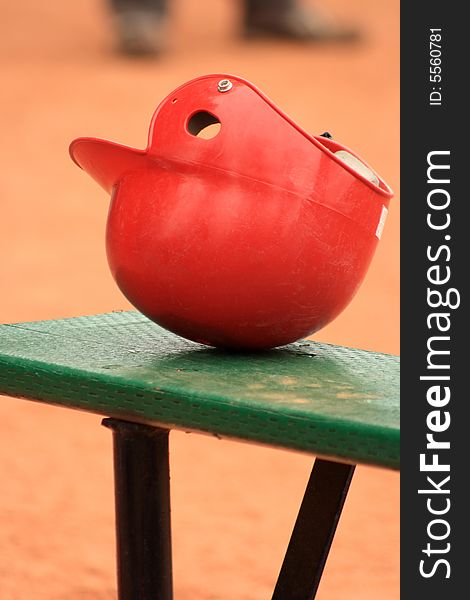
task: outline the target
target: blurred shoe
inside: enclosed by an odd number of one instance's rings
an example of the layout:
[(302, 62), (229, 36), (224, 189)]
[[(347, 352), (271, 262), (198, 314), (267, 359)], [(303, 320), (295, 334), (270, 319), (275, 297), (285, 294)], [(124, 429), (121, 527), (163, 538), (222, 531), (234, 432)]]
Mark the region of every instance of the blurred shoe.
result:
[(254, 12), (248, 13), (245, 19), (245, 36), (250, 38), (259, 37), (274, 37), (309, 42), (352, 42), (361, 38), (359, 29), (349, 26), (343, 26), (335, 23), (319, 11), (293, 5), (283, 10), (273, 10), (268, 8)]
[(152, 56), (158, 54), (163, 50), (165, 43), (165, 37), (164, 33), (165, 25), (165, 20), (160, 13), (150, 11), (136, 10), (130, 10), (116, 14), (116, 27), (118, 38), (118, 45), (120, 51), (125, 54), (135, 56)]

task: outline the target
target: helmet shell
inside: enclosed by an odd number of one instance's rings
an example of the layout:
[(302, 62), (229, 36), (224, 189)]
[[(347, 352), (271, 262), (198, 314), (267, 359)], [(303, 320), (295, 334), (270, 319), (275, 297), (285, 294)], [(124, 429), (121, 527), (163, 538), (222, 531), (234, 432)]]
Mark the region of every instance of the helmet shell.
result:
[[(375, 250), (392, 193), (389, 187), (375, 173), (373, 182), (339, 158), (335, 152), (355, 154), (334, 140), (308, 135), (251, 84), (236, 76), (210, 75), (188, 82), (169, 95), (158, 107), (151, 124), (147, 150), (141, 151), (93, 138), (81, 138), (72, 142), (71, 157), (111, 194), (106, 240), (109, 265), (118, 286), (133, 305), (158, 324), (184, 337), (211, 346), (258, 349), (276, 347), (310, 335), (334, 319), (352, 299), (364, 277)], [(220, 122), (220, 131), (210, 140), (194, 135), (206, 122)], [(220, 91), (219, 81), (228, 78), (233, 85), (226, 91)]]

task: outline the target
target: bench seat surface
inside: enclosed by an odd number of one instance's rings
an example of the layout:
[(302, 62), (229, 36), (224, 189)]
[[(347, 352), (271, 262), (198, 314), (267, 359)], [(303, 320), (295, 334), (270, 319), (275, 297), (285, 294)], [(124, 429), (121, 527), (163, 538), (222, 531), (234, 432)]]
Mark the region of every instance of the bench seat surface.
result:
[(303, 341), (262, 353), (231, 353), (209, 348), (183, 339), (162, 329), (137, 312), (131, 311), (50, 321), (0, 325), (0, 393), (135, 421), (303, 451), (324, 457), (348, 462), (371, 464), (399, 468), (399, 357), (308, 341)]

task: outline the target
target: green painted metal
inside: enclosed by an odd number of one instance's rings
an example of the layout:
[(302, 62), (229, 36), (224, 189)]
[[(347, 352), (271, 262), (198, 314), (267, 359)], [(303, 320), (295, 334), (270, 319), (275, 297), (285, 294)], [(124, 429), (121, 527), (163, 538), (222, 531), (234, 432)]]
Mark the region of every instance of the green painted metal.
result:
[(86, 317), (0, 326), (0, 393), (84, 410), (98, 414), (189, 431), (194, 431), (309, 452), (323, 457), (347, 462), (373, 464), (394, 468), (399, 468), (399, 357), (307, 341), (298, 342), (282, 348), (261, 353), (231, 353), (209, 348), (182, 339), (162, 329), (137, 312), (121, 312)]

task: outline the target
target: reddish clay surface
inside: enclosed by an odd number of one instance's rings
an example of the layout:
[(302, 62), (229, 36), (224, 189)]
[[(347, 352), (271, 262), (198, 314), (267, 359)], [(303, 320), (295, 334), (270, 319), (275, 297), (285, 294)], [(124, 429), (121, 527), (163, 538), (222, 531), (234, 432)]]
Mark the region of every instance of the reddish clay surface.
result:
[[(398, 136), (399, 2), (329, 0), (327, 4), (337, 16), (363, 24), (367, 39), (354, 47), (324, 47), (272, 42), (242, 43), (237, 37), (238, 4), (227, 0), (173, 1), (170, 51), (158, 60), (133, 61), (120, 58), (112, 52), (112, 36), (104, 5), (97, 0), (77, 2), (13, 2), (0, 3), (1, 125), (0, 318), (5, 322), (63, 317), (129, 308), (109, 275), (104, 250), (104, 227), (108, 203), (105, 194), (68, 159), (67, 146), (78, 135), (99, 136), (144, 148), (149, 120), (158, 101), (179, 84), (200, 74), (219, 71), (236, 73), (254, 82), (307, 130), (317, 133), (327, 130), (365, 157), (398, 193), (399, 173)], [(1, 397), (0, 477), (0, 600), (108, 600), (115, 597), (111, 438), (96, 416)], [(312, 461), (308, 456), (174, 432), (171, 437), (175, 596), (180, 600), (254, 600), (270, 597)], [(318, 596), (319, 600), (398, 599), (398, 474), (361, 466), (356, 473)], [(377, 253), (366, 280), (352, 304), (337, 320), (319, 333), (315, 339), (398, 354), (398, 264), (399, 212), (396, 196)]]

